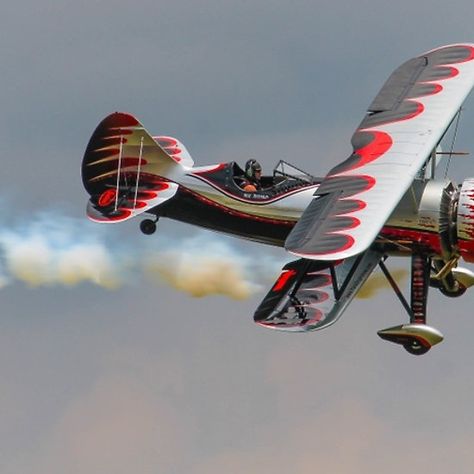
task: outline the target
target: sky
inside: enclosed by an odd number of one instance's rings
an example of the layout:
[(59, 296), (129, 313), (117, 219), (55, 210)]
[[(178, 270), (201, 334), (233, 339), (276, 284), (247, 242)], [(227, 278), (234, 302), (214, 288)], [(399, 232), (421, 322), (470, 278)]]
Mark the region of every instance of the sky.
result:
[[(0, 470), (3, 474), (248, 473), (392, 473), (417, 471), (471, 473), (474, 468), (474, 382), (469, 361), (474, 358), (471, 292), (451, 300), (432, 290), (429, 305), (429, 322), (443, 333), (446, 340), (423, 357), (413, 357), (397, 346), (378, 339), (376, 331), (408, 320), (393, 294), (384, 288), (368, 299), (355, 299), (337, 324), (316, 334), (279, 334), (254, 325), (253, 313), (288, 257), (283, 250), (241, 241), (163, 219), (153, 237), (141, 235), (138, 220), (108, 227), (88, 222), (85, 216), (87, 196), (81, 184), (80, 165), (89, 137), (101, 119), (116, 110), (132, 113), (154, 134), (175, 136), (184, 142), (198, 165), (256, 157), (268, 171), (282, 158), (318, 176), (351, 154), (350, 138), (367, 107), (393, 69), (411, 57), (445, 44), (473, 41), (471, 1), (360, 1), (352, 5), (339, 1), (164, 1), (160, 0), (26, 1), (3, 4), (0, 19), (1, 104), (0, 281)], [(473, 151), (474, 96), (466, 102), (456, 148)], [(179, 272), (206, 267), (212, 286), (200, 292)], [(458, 182), (473, 173), (472, 156), (455, 158), (449, 175)], [(392, 268), (408, 268), (408, 261), (391, 259)]]

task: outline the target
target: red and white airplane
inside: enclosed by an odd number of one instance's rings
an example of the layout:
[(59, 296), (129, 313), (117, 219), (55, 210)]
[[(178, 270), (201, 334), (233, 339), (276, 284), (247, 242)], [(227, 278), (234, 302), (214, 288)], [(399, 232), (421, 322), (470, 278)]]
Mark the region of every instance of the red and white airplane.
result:
[[(286, 265), (278, 279), (255, 312), (254, 321), (265, 327), (286, 331), (308, 331), (322, 329), (336, 322), (376, 266), (380, 266), (409, 316), (409, 323), (379, 331), (381, 338), (400, 344), (411, 354), (422, 354), (444, 339), (440, 332), (426, 324), (428, 287), (434, 286), (447, 296), (461, 296), (474, 282), (474, 273), (458, 266), (459, 259), (474, 263), (474, 178), (467, 178), (460, 186), (449, 179), (436, 179), (435, 172), (439, 158), (438, 147), (474, 84), (474, 44), (453, 44), (433, 50), (407, 61), (394, 71), (371, 104), (352, 138), (353, 154), (322, 178), (312, 176), (280, 160), (271, 176), (261, 177), (261, 189), (250, 191), (243, 190), (244, 170), (235, 162), (197, 167), (183, 144), (173, 137), (150, 135), (136, 118), (126, 113), (112, 113), (99, 124), (89, 141), (82, 164), (83, 183), (90, 196), (87, 211), (88, 218), (101, 223), (117, 223), (145, 213), (155, 216), (140, 223), (145, 234), (154, 233), (158, 217), (166, 217), (263, 243), (280, 246), (300, 258)], [(389, 256), (409, 256), (411, 260), (411, 296), (406, 300), (384, 263)]]

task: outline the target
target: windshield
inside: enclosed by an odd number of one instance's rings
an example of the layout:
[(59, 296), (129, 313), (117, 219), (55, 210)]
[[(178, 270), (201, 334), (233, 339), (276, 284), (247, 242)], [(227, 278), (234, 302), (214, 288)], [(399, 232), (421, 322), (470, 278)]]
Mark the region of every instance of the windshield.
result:
[(316, 182), (317, 178), (306, 172), (282, 160), (280, 160), (274, 168), (273, 173), (274, 178), (281, 177), (299, 180), (304, 182), (311, 183)]

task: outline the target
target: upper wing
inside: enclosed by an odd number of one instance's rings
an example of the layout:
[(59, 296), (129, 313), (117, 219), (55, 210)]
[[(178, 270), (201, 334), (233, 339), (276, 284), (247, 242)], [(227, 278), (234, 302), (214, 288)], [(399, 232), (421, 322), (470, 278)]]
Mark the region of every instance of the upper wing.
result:
[(336, 322), (362, 285), (366, 280), (380, 260), (382, 254), (376, 250), (370, 249), (360, 255), (339, 261), (331, 262), (300, 259), (289, 263), (284, 267), (280, 276), (255, 312), (254, 319), (258, 324), (266, 327), (288, 331), (303, 332), (322, 329)]
[(369, 248), (386, 221), (442, 137), (466, 97), (474, 85), (474, 44), (460, 44), (442, 47), (410, 60), (394, 71), (370, 106), (367, 113), (352, 138), (353, 153), (348, 159), (331, 170), (318, 188), (316, 196), (286, 240), (285, 247), (288, 251), (304, 258), (323, 260), (336, 260), (355, 255)]

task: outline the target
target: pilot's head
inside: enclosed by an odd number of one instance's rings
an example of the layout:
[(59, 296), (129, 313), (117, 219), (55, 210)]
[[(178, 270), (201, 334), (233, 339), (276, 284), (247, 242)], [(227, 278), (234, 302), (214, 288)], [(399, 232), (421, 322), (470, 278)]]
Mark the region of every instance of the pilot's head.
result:
[(260, 164), (254, 159), (250, 159), (246, 162), (245, 169), (245, 174), (248, 179), (257, 181), (260, 180), (261, 174), (262, 169)]

